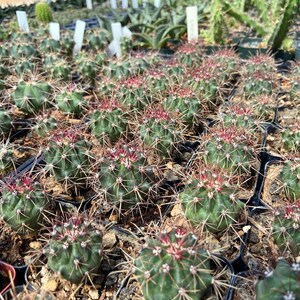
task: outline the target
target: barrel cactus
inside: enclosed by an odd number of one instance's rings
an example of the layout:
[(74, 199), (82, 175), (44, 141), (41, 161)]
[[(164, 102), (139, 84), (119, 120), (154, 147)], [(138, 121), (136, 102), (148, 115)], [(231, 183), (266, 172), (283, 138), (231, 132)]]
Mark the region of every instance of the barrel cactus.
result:
[(2, 196), (0, 203), (0, 214), (3, 219), (11, 228), (19, 233), (24, 233), (30, 231), (34, 231), (40, 228), (43, 221), (43, 215), (48, 205), (48, 199), (42, 186), (29, 174), (25, 174), (18, 178), (8, 178), (1, 188)]
[(53, 18), (52, 17), (52, 12), (51, 8), (47, 2), (38, 2), (40, 3), (36, 3), (35, 8), (35, 12), (37, 20), (42, 23), (47, 23), (51, 22)]
[(44, 249), (44, 253), (48, 259), (47, 260), (47, 266), (53, 271), (60, 274), (65, 279), (77, 284), (81, 282), (87, 275), (93, 271), (97, 271), (101, 264), (102, 254), (102, 234), (92, 222), (85, 216), (78, 214), (76, 214), (71, 217), (54, 225), (48, 244)]
[(135, 260), (135, 274), (142, 286), (143, 295), (145, 300), (159, 299), (163, 300), (176, 299), (191, 299), (195, 300), (204, 299), (205, 294), (209, 291), (213, 279), (210, 268), (209, 254), (205, 251), (198, 248), (196, 236), (180, 228), (176, 228), (169, 233), (164, 231), (156, 238), (149, 239), (138, 256)]

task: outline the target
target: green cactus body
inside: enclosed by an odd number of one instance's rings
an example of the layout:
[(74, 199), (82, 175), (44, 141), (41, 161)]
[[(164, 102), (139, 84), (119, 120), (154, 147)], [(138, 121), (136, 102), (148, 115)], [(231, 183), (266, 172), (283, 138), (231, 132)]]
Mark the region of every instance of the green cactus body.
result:
[(170, 85), (178, 83), (181, 84), (183, 81), (185, 77), (184, 78), (185, 69), (183, 65), (179, 63), (175, 60), (172, 60), (165, 62), (163, 66), (163, 70), (166, 75), (167, 78)]
[(44, 158), (46, 162), (46, 171), (48, 171), (54, 176), (57, 181), (62, 182), (66, 184), (70, 183), (75, 184), (83, 184), (86, 182), (91, 164), (92, 157), (90, 153), (91, 145), (85, 140), (80, 137), (78, 132), (74, 130), (70, 130), (66, 131), (59, 131), (54, 134), (50, 140), (46, 151), (44, 154)]
[(299, 215), (300, 217), (300, 201), (298, 203), (277, 209), (272, 227), (272, 234), (275, 244), (283, 251), (290, 251), (293, 255), (298, 256), (300, 252), (300, 233), (299, 228), (300, 220)]
[(194, 92), (187, 88), (176, 86), (168, 92), (168, 97), (165, 98), (163, 105), (166, 111), (175, 113), (181, 121), (191, 127), (195, 124), (196, 117), (199, 113), (201, 107), (201, 103), (197, 98)]
[(119, 209), (133, 207), (142, 201), (147, 200), (154, 180), (152, 167), (148, 165), (144, 152), (130, 145), (123, 144), (119, 144), (109, 151), (107, 157), (103, 158), (100, 164), (100, 170), (99, 175), (100, 183), (105, 193), (107, 201), (111, 203)]
[(107, 46), (109, 38), (109, 32), (103, 29), (96, 29), (98, 30), (94, 30), (88, 33), (86, 37), (87, 41), (88, 46), (89, 44), (90, 49), (95, 50), (97, 51), (102, 50)]
[(10, 51), (10, 55), (13, 59), (30, 58), (37, 58), (38, 56), (38, 52), (30, 42), (27, 43), (29, 44), (19, 44), (11, 46)]
[(200, 46), (195, 43), (188, 43), (183, 45), (176, 51), (175, 58), (179, 64), (183, 64), (187, 67), (196, 67), (200, 65), (202, 61), (203, 54), (199, 47)]
[(48, 201), (43, 188), (38, 183), (34, 183), (34, 179), (28, 175), (24, 174), (21, 178), (15, 179), (11, 178), (6, 184), (2, 186), (2, 198), (0, 201), (0, 215), (11, 228), (19, 233), (24, 233), (28, 231), (34, 231), (39, 229), (43, 220), (43, 212), (46, 208)]
[(44, 39), (39, 43), (38, 48), (40, 52), (46, 56), (51, 52), (58, 52), (61, 50), (60, 41), (50, 38), (46, 38), (48, 39)]
[(56, 54), (52, 55), (49, 53), (45, 59), (45, 67), (48, 73), (51, 77), (52, 79), (56, 79), (61, 80), (66, 82), (69, 81), (71, 72), (71, 68), (66, 59), (61, 58), (57, 55)]
[(231, 104), (224, 108), (225, 109), (225, 113), (221, 115), (221, 118), (225, 127), (230, 126), (234, 126), (243, 128), (249, 132), (247, 133), (253, 134), (255, 130), (257, 127), (255, 123), (255, 119), (253, 117), (252, 111), (249, 106), (245, 106), (247, 105), (240, 103), (238, 104)]
[(120, 82), (120, 84), (116, 93), (116, 98), (120, 101), (122, 105), (130, 110), (142, 110), (147, 105), (151, 103), (151, 92), (147, 87), (144, 78), (140, 77), (130, 77)]
[(264, 279), (257, 282), (255, 287), (256, 291), (256, 300), (270, 300), (268, 299), (277, 300), (295, 300), (300, 299), (300, 287), (299, 283), (300, 279), (300, 270), (299, 263), (294, 263), (291, 267), (285, 259), (279, 259), (276, 266), (275, 270), (268, 274)]
[(210, 267), (209, 256), (207, 252), (197, 248), (197, 238), (191, 233), (187, 233), (181, 229), (177, 228), (168, 234), (164, 232), (156, 239), (150, 239), (144, 246), (140, 254), (135, 260), (135, 273), (142, 286), (143, 295), (145, 300), (160, 299), (160, 300), (181, 299), (187, 299), (196, 300), (203, 299), (204, 295), (209, 291), (213, 279), (211, 274)]
[(36, 124), (33, 127), (33, 129), (37, 135), (41, 137), (45, 137), (48, 136), (51, 131), (57, 129), (57, 124), (56, 119), (52, 117), (43, 116), (39, 117), (38, 115)]
[(252, 162), (254, 158), (253, 150), (250, 143), (250, 139), (248, 134), (244, 129), (233, 126), (228, 126), (226, 127), (221, 124), (220, 125), (212, 127), (207, 135), (203, 137), (205, 154), (204, 158), (206, 162), (211, 164), (215, 164), (222, 168), (234, 173), (244, 173), (249, 172), (250, 167)]
[(0, 79), (5, 79), (9, 74), (10, 76), (10, 73), (9, 68), (4, 65), (0, 65)]
[(166, 158), (170, 157), (173, 145), (178, 138), (176, 130), (175, 122), (171, 118), (167, 111), (159, 107), (155, 108), (150, 108), (146, 110), (143, 116), (143, 122), (140, 126), (139, 133), (141, 139), (146, 147), (152, 149), (160, 155)]
[(282, 183), (285, 190), (287, 196), (289, 200), (294, 201), (295, 201), (300, 198), (300, 163), (295, 161), (289, 161), (284, 164), (284, 165), (279, 175), (279, 179)]
[(108, 77), (104, 77), (100, 80), (102, 81), (97, 82), (97, 86), (100, 96), (102, 96), (106, 98), (110, 98), (113, 97), (115, 89), (116, 91), (118, 87), (118, 86), (117, 82), (114, 80)]
[(18, 108), (25, 113), (30, 114), (34, 114), (38, 112), (45, 106), (47, 106), (48, 99), (51, 94), (51, 88), (49, 84), (44, 82), (35, 82), (37, 81), (27, 82), (22, 81), (18, 83), (18, 84), (12, 96), (15, 103)]
[(4, 109), (1, 109), (0, 107), (0, 136), (3, 136), (1, 137), (8, 135), (8, 134), (12, 128), (12, 119), (9, 113)]
[(246, 98), (249, 98), (264, 95), (270, 95), (273, 93), (274, 85), (274, 79), (270, 73), (267, 73), (259, 71), (256, 71), (244, 78), (244, 93)]
[(48, 3), (44, 2), (38, 2), (40, 3), (36, 3), (35, 8), (35, 12), (37, 20), (42, 23), (47, 23), (51, 22), (53, 18), (52, 17), (52, 12), (51, 8)]
[(82, 52), (77, 55), (75, 59), (77, 71), (78, 71), (83, 80), (86, 80), (92, 83), (94, 83), (97, 75), (101, 68), (101, 65), (99, 64), (94, 56), (86, 54)]
[(243, 66), (242, 72), (246, 75), (249, 75), (253, 73), (258, 71), (260, 72), (271, 73), (276, 71), (276, 66), (274, 58), (268, 54), (258, 54), (254, 56), (251, 56)]
[(120, 80), (128, 77), (132, 74), (131, 65), (129, 61), (130, 60), (115, 60), (117, 61), (110, 60), (107, 66), (104, 66), (104, 75), (109, 78), (114, 79)]
[(264, 121), (272, 120), (274, 117), (275, 106), (275, 102), (272, 96), (266, 95), (258, 95), (260, 96), (252, 97), (246, 100), (250, 107), (251, 105), (252, 112), (256, 119)]
[(61, 49), (62, 53), (66, 55), (67, 56), (71, 56), (73, 53), (73, 49), (75, 44), (74, 39), (70, 32), (68, 31), (66, 31), (63, 35), (63, 32), (60, 41)]
[(76, 86), (69, 85), (63, 92), (59, 94), (55, 97), (55, 101), (58, 107), (62, 112), (78, 117), (82, 115), (87, 105), (87, 103), (85, 100), (81, 91), (76, 89)]
[(163, 71), (162, 71), (158, 69), (150, 69), (145, 75), (146, 84), (151, 92), (153, 96), (156, 95), (159, 97), (166, 94), (166, 93), (168, 89), (168, 79)]
[(296, 121), (293, 125), (288, 128), (284, 128), (281, 133), (283, 145), (284, 149), (290, 152), (294, 152), (295, 153), (300, 151), (300, 121)]
[(228, 175), (223, 171), (213, 166), (205, 165), (206, 166), (200, 169), (187, 183), (183, 192), (178, 195), (181, 202), (185, 216), (191, 222), (193, 226), (203, 226), (204, 230), (216, 233), (224, 230), (234, 223), (238, 215), (244, 206), (242, 202), (236, 200), (236, 187), (230, 184)]
[(83, 218), (81, 215), (72, 217), (61, 225), (55, 225), (51, 234), (51, 237), (46, 248), (45, 247), (44, 252), (48, 258), (47, 262), (47, 266), (53, 271), (60, 274), (65, 279), (76, 284), (80, 283), (87, 274), (97, 270), (100, 267), (102, 258), (102, 233), (91, 223)]
[[(152, 58), (148, 56), (148, 57), (141, 53), (138, 53), (133, 56), (130, 57), (129, 60), (131, 67), (131, 74), (136, 76), (142, 74), (151, 67), (152, 60), (151, 62), (151, 60)], [(148, 58), (148, 62), (147, 60)]]
[(15, 61), (14, 68), (15, 71), (18, 76), (21, 76), (25, 74), (26, 73), (33, 74), (36, 68), (36, 64), (35, 60), (32, 60), (28, 58), (19, 58), (19, 59)]
[(89, 126), (93, 135), (97, 137), (101, 144), (105, 144), (106, 142), (115, 143), (119, 139), (120, 139), (122, 135), (126, 133), (127, 125), (127, 118), (122, 108), (118, 102), (111, 99), (107, 100), (102, 100), (100, 105), (96, 111), (92, 113), (90, 117)]
[(1, 63), (7, 64), (9, 60), (10, 55), (9, 44), (7, 43), (3, 43), (0, 48), (0, 59)]

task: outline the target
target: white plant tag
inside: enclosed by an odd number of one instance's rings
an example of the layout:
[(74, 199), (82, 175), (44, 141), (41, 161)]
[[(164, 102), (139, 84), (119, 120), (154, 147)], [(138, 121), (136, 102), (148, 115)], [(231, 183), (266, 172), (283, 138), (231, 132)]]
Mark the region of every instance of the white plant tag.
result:
[(147, 4), (148, 1), (147, 0), (143, 0), (143, 7), (145, 8)]
[(162, 1), (159, 0), (154, 0), (154, 5), (157, 9), (160, 5), (160, 2)]
[(108, 46), (106, 50), (107, 55), (110, 57), (111, 57), (115, 55), (117, 51), (116, 52), (117, 47), (117, 43), (114, 39)]
[(88, 9), (92, 10), (93, 9), (93, 5), (92, 0), (86, 0), (86, 4), (87, 8)]
[(49, 24), (49, 31), (52, 38), (52, 39), (57, 40), (59, 41), (60, 39), (60, 25), (59, 23), (51, 22)]
[(16, 11), (17, 18), (19, 27), (21, 30), (27, 33), (31, 32), (30, 31), (27, 18), (27, 15), (25, 11)]
[(74, 40), (75, 44), (73, 50), (73, 56), (80, 52), (82, 46), (84, 35), (85, 28), (86, 24), (84, 21), (78, 20), (76, 22), (74, 34)]
[(127, 9), (128, 7), (128, 0), (122, 0), (122, 9)]
[(117, 9), (117, 4), (116, 0), (111, 0), (111, 8), (113, 9)]
[(187, 24), (187, 30), (188, 38), (188, 42), (197, 41), (198, 39), (198, 17), (197, 6), (190, 6), (186, 8)]
[(132, 37), (132, 32), (130, 30), (127, 26), (124, 26), (122, 29), (122, 35), (123, 37), (131, 39)]
[(134, 9), (138, 9), (139, 5), (138, 4), (138, 0), (132, 0), (132, 6)]
[(117, 40), (115, 41), (119, 42), (122, 36), (122, 26), (120, 22), (116, 23), (112, 23), (111, 26), (113, 38), (113, 40)]

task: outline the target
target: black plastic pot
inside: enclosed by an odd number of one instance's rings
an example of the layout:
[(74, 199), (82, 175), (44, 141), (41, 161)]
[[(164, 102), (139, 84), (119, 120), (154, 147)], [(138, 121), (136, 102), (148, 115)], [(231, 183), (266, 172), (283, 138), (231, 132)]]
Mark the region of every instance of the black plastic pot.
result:
[(253, 37), (250, 37), (242, 39), (238, 45), (238, 51), (240, 58), (245, 59), (249, 58), (249, 57), (257, 55), (259, 53), (267, 53), (271, 52), (270, 50), (266, 48), (261, 46), (262, 44), (262, 38)]

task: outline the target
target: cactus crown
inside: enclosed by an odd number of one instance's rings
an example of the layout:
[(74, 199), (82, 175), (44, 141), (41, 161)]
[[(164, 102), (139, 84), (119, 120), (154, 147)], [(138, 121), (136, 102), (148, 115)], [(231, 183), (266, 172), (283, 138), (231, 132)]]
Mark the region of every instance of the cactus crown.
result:
[(121, 86), (134, 88), (138, 88), (141, 87), (144, 82), (142, 77), (137, 76), (133, 77), (133, 76), (126, 79), (121, 81)]
[(225, 126), (227, 127), (219, 126), (215, 126), (210, 130), (211, 134), (211, 136), (215, 138), (219, 142), (223, 142), (227, 144), (238, 145), (240, 141), (241, 142), (248, 141), (248, 137), (247, 134), (244, 129), (241, 128), (236, 126)]
[(122, 107), (118, 100), (112, 99), (102, 99), (100, 105), (98, 107), (99, 110), (104, 111), (110, 112), (115, 109), (117, 109), (117, 108), (122, 110)]
[(75, 143), (79, 138), (79, 134), (77, 131), (73, 130), (59, 130), (55, 132), (55, 134), (49, 139), (54, 142), (58, 145), (62, 145), (66, 144)]
[(32, 186), (34, 180), (30, 175), (25, 173), (21, 177), (16, 179), (16, 181), (14, 178), (10, 178), (6, 184), (6, 186), (10, 192), (16, 193), (19, 194), (23, 194), (30, 191), (34, 190)]
[(195, 93), (189, 88), (188, 87), (176, 86), (176, 87), (172, 89), (169, 93), (170, 96), (182, 98), (188, 98), (195, 97)]
[(169, 113), (162, 108), (160, 107), (156, 107), (154, 108), (150, 108), (145, 111), (144, 116), (143, 116), (145, 121), (151, 119), (155, 119), (157, 122), (170, 120), (171, 119)]
[(293, 222), (293, 227), (294, 229), (298, 229), (299, 228), (300, 220), (300, 200), (298, 203), (291, 205), (286, 206), (284, 210), (282, 211), (278, 210), (276, 213), (277, 216), (284, 216), (282, 217), (288, 220), (292, 220), (294, 223)]

